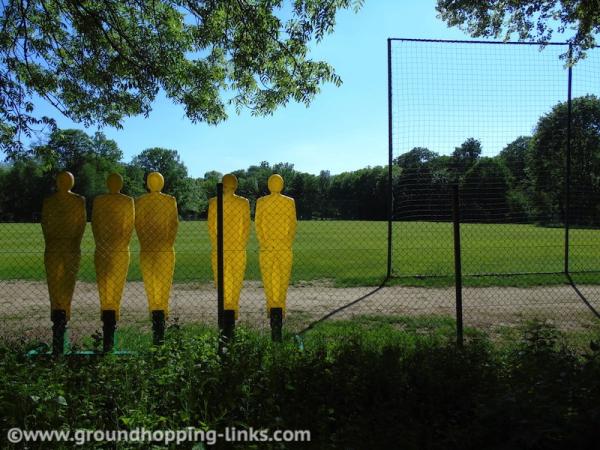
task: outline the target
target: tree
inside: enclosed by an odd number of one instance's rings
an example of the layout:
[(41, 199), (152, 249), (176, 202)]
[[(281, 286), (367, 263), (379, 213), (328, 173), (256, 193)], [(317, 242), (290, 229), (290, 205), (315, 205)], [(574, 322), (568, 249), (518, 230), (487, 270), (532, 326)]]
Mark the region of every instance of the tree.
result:
[(254, 114), (265, 115), (291, 100), (309, 104), (324, 82), (342, 83), (329, 64), (309, 58), (308, 44), (333, 32), (337, 12), (341, 9), (361, 6), (362, 0), (141, 0), (135, 1), (5, 0), (0, 18), (0, 149), (13, 153), (22, 150), (20, 134), (30, 135), (39, 126), (55, 126), (52, 117), (35, 115), (34, 97), (44, 98), (64, 115), (87, 126), (92, 124), (120, 127), (124, 117), (141, 114), (148, 115), (153, 101), (161, 89), (169, 99), (184, 106), (187, 117), (194, 122), (218, 123), (226, 118), (226, 104), (231, 103), (238, 109), (248, 106)]
[(526, 172), (525, 174), (526, 161), (531, 141), (531, 137), (527, 136), (520, 136), (505, 147), (499, 154), (499, 158), (505, 163), (513, 178), (513, 184), (518, 185), (524, 184), (526, 180)]
[(217, 171), (213, 171), (205, 172), (204, 178), (202, 181), (202, 185), (203, 189), (206, 193), (207, 197), (210, 198), (217, 196), (217, 191), (216, 187), (217, 183), (221, 181), (223, 174)]
[[(555, 31), (561, 33), (569, 29), (576, 32), (568, 41), (573, 46), (573, 62), (585, 56), (585, 51), (595, 46), (595, 34), (600, 32), (600, 9), (597, 1), (582, 0), (578, 1), (564, 0), (492, 0), (488, 1), (472, 0), (437, 0), (438, 17), (445, 21), (449, 26), (456, 26), (474, 37), (490, 37), (508, 39), (516, 33), (520, 40), (532, 40), (544, 43), (550, 41)], [(568, 59), (568, 51), (561, 56)]]
[[(56, 175), (59, 171), (66, 170), (72, 172), (75, 178), (75, 184), (73, 191), (85, 196), (88, 213), (91, 213), (93, 198), (98, 194), (106, 192), (105, 180), (111, 172), (122, 172), (121, 162), (122, 154), (115, 141), (107, 139), (105, 135), (100, 132), (91, 137), (81, 130), (72, 129), (62, 130), (57, 129), (51, 133), (46, 143), (33, 147), (29, 153), (32, 161), (40, 165), (44, 186), (53, 186)], [(50, 189), (46, 189), (41, 193), (48, 194)], [(22, 154), (21, 159), (26, 155)]]
[(7, 165), (0, 163), (0, 221), (9, 221), (13, 218), (9, 211), (10, 207), (7, 201), (9, 197), (8, 191), (10, 188), (8, 184), (8, 177), (10, 169)]
[(404, 169), (411, 169), (420, 168), (426, 165), (435, 159), (440, 155), (426, 148), (422, 147), (416, 147), (408, 152), (400, 155), (394, 160), (396, 164)]
[(124, 181), (122, 193), (133, 197), (137, 197), (147, 192), (145, 184), (145, 173), (143, 168), (130, 163), (131, 164), (122, 164), (123, 168), (123, 174)]
[(438, 202), (439, 186), (434, 183), (434, 163), (441, 157), (436, 153), (424, 147), (416, 147), (394, 159), (401, 170), (396, 183), (394, 183), (395, 217), (399, 219), (408, 218), (412, 220), (419, 219), (427, 220), (432, 218), (433, 214), (437, 214), (440, 210)]
[(166, 193), (175, 196), (179, 204), (183, 201), (183, 197), (186, 189), (187, 184), (186, 179), (188, 175), (187, 169), (185, 165), (181, 160), (177, 151), (158, 147), (143, 150), (139, 155), (132, 158), (131, 165), (141, 168), (144, 172), (144, 180), (148, 173), (155, 171), (159, 172), (163, 175), (165, 183), (163, 190)]
[(183, 185), (180, 191), (180, 195), (178, 201), (178, 210), (180, 215), (184, 218), (188, 219), (193, 218), (206, 217), (208, 210), (208, 198), (206, 192), (203, 188), (202, 180), (188, 177), (183, 180)]
[(66, 129), (64, 130), (56, 130), (50, 134), (48, 141), (44, 144), (38, 145), (33, 147), (30, 152), (41, 158), (48, 167), (56, 167), (62, 170), (68, 169), (77, 171), (88, 160), (85, 158), (99, 157), (97, 158), (115, 163), (120, 161), (123, 155), (115, 141), (107, 139), (103, 133), (97, 132), (92, 136), (87, 135), (84, 131), (76, 129)]
[(388, 197), (387, 193), (388, 171), (386, 167), (377, 166), (366, 168), (351, 172), (344, 172), (332, 178), (329, 192), (331, 207), (334, 212), (335, 218), (341, 219), (376, 220), (383, 220), (387, 218), (387, 207)]
[(39, 161), (33, 158), (29, 158), (16, 161), (11, 165), (3, 178), (4, 187), (2, 196), (4, 197), (0, 217), (3, 221), (35, 221), (39, 220), (43, 199), (50, 191), (51, 187), (50, 180), (45, 176), (43, 168)]
[(321, 170), (318, 176), (317, 182), (318, 184), (318, 196), (317, 201), (319, 206), (315, 215), (321, 218), (329, 218), (333, 217), (332, 207), (329, 196), (329, 192), (331, 187), (332, 178), (331, 174), (329, 170)]
[(527, 221), (531, 219), (534, 214), (531, 200), (532, 196), (531, 191), (531, 182), (527, 168), (527, 161), (531, 157), (530, 153), (532, 138), (529, 136), (520, 136), (508, 144), (504, 148), (496, 158), (505, 165), (510, 175), (508, 179), (510, 187), (507, 197), (508, 204), (511, 216), (514, 220), (523, 221)]
[[(283, 177), (286, 184), (291, 182), (296, 172), (294, 168), (294, 164), (285, 162), (281, 162), (273, 165), (271, 173), (275, 173), (279, 174)], [(284, 185), (284, 190), (288, 189)]]
[(251, 210), (253, 210), (255, 200), (260, 196), (268, 194), (268, 179), (274, 172), (274, 170), (268, 162), (263, 161), (258, 165), (253, 165), (248, 168), (246, 172), (247, 180), (244, 187), (246, 192), (249, 196), (251, 205)]
[[(39, 160), (46, 172), (49, 172), (50, 176), (54, 175), (61, 170), (70, 170), (74, 175), (79, 173), (85, 162), (85, 155), (92, 151), (92, 143), (90, 138), (84, 131), (75, 129), (59, 130), (57, 129), (50, 134), (47, 142), (33, 147), (29, 152), (29, 156), (33, 156)], [(26, 156), (22, 154), (15, 158), (8, 157), (13, 160), (22, 159)]]
[(143, 150), (139, 155), (132, 158), (131, 164), (141, 168), (146, 172), (151, 172), (156, 171), (161, 173), (165, 179), (165, 191), (167, 184), (172, 184), (178, 180), (187, 177), (187, 168), (181, 160), (178, 151), (159, 147), (154, 147)]
[(456, 147), (452, 155), (452, 163), (458, 175), (461, 176), (465, 174), (477, 161), (482, 153), (481, 142), (473, 138), (469, 138), (460, 145), (462, 146)]
[(505, 165), (496, 158), (485, 157), (480, 159), (466, 173), (461, 185), (462, 215), (463, 219), (479, 222), (483, 221), (492, 222), (503, 222), (509, 219), (510, 212), (507, 197), (509, 189), (509, 173)]
[[(567, 147), (568, 106), (565, 101), (554, 106), (550, 112), (540, 118), (536, 126), (531, 145), (531, 154), (527, 161), (527, 169), (532, 181), (534, 205), (541, 221), (548, 222), (561, 221), (565, 219), (565, 207), (566, 189), (565, 182)], [(570, 214), (571, 222), (586, 225), (600, 225), (600, 99), (592, 94), (572, 99), (571, 138), (571, 203)]]
[(309, 220), (316, 216), (321, 216), (319, 201), (319, 182), (317, 177), (311, 174), (299, 172), (295, 172), (289, 183), (286, 193), (296, 199), (296, 210), (298, 219), (303, 220)]

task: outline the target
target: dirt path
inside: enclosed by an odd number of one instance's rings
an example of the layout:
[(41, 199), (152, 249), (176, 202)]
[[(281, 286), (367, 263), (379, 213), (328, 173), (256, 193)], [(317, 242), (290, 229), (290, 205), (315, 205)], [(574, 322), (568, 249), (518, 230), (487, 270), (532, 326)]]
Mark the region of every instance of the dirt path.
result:
[[(311, 322), (337, 309), (344, 308), (331, 318), (338, 319), (361, 315), (401, 315), (405, 316), (436, 315), (454, 316), (454, 288), (424, 288), (395, 286), (378, 289), (371, 287), (336, 288), (326, 282), (289, 287), (287, 325), (291, 329), (299, 329)], [(569, 285), (525, 288), (506, 287), (464, 288), (464, 317), (466, 326), (486, 327), (513, 324), (525, 318), (538, 317), (551, 320), (564, 329), (585, 327), (595, 318)], [(47, 336), (49, 332), (49, 301), (45, 282), (27, 281), (0, 281), (0, 316), (3, 320), (2, 334), (23, 334), (31, 336)], [(171, 318), (177, 318), (181, 323), (198, 322), (216, 324), (216, 292), (212, 284), (174, 284), (171, 303)], [(77, 335), (89, 335), (100, 328), (99, 303), (95, 283), (77, 283), (72, 309), (71, 332)], [(149, 327), (146, 298), (142, 282), (130, 282), (126, 286), (121, 309), (121, 327), (128, 324)], [(261, 283), (253, 281), (247, 281), (242, 292), (240, 311), (240, 322), (258, 326), (268, 326)], [(581, 290), (595, 308), (600, 310), (600, 286), (580, 286)], [(362, 297), (361, 301), (351, 304)]]

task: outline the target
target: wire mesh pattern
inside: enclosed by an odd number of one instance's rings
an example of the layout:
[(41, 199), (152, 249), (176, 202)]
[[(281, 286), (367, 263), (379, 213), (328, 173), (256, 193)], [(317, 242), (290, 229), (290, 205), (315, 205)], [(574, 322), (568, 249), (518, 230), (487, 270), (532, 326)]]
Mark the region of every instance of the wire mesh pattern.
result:
[[(265, 184), (257, 196), (248, 199), (248, 220), (246, 232), (229, 207), (224, 208), (225, 234), (224, 257), (225, 310), (239, 305), (238, 324), (268, 330), (270, 323), (265, 283), (269, 264), (281, 268), (291, 256), (291, 270), (288, 288), (285, 273), (281, 282), (275, 276), (269, 288), (274, 293), (271, 306), (281, 306), (285, 315), (284, 330), (299, 331), (310, 323), (374, 290), (385, 279), (387, 242), (386, 221), (330, 220), (298, 220), (293, 233), (286, 237), (285, 230), (290, 230), (290, 214), (286, 218), (279, 203), (263, 209), (263, 223), (269, 238), (261, 246), (257, 223), (261, 199), (271, 194)], [(39, 221), (26, 223), (3, 223), (5, 245), (2, 250), (4, 272), (1, 282), (4, 322), (3, 337), (23, 337), (48, 340), (51, 335), (50, 304), (44, 265), (44, 238)], [(168, 323), (217, 327), (216, 253), (210, 206), (207, 219), (191, 221), (179, 220), (174, 247), (175, 262), (168, 306)], [(109, 257), (111, 253), (93, 232), (93, 220), (86, 225), (81, 242), (81, 256), (76, 278), (68, 327), (70, 341), (78, 344), (89, 345), (89, 336), (103, 329), (96, 259), (98, 250)], [(133, 199), (135, 206), (135, 227), (128, 229), (129, 261), (120, 261), (120, 255), (112, 255), (113, 269), (127, 274), (119, 304), (117, 333), (138, 332), (151, 333), (151, 312), (154, 308), (149, 304), (148, 275), (144, 271), (139, 225), (140, 201), (139, 197)], [(157, 208), (154, 212), (156, 218), (144, 232), (159, 239), (166, 233), (161, 218), (168, 218), (171, 212), (165, 208)], [(105, 218), (99, 213), (96, 218), (96, 228), (105, 228), (117, 235), (122, 224), (116, 215)], [(169, 283), (170, 268), (159, 266), (155, 269), (164, 285)], [(377, 306), (355, 308), (357, 313), (364, 314), (384, 309), (381, 303)], [(295, 218), (303, 208), (302, 199), (294, 199)], [(353, 200), (349, 199), (347, 205), (337, 205), (341, 209), (351, 209)], [(232, 194), (244, 202), (243, 192)], [(291, 248), (283, 242), (285, 237), (291, 239)], [(240, 300), (228, 298), (238, 295)], [(95, 218), (92, 210), (89, 219)], [(241, 288), (235, 286), (239, 280)]]
[[(563, 329), (583, 334), (597, 325), (600, 306), (600, 106), (600, 53), (596, 48), (570, 70), (558, 56), (565, 52), (565, 45), (493, 44), (389, 39), (390, 165), (380, 167), (375, 178), (357, 174), (360, 189), (351, 189), (340, 181), (321, 202), (318, 220), (301, 195), (293, 198), (294, 226), (285, 212), (290, 202), (274, 203), (263, 221), (269, 239), (258, 225), (262, 199), (273, 194), (265, 182), (249, 192), (242, 186), (224, 194), (224, 310), (236, 310), (237, 323), (266, 330), (270, 326), (269, 309), (281, 307), (286, 331), (300, 332), (323, 320), (361, 316), (365, 320), (387, 317), (400, 325), (417, 316), (421, 323), (454, 323), (456, 304), (456, 258), (454, 212), (460, 219), (463, 316), (465, 326), (501, 333), (525, 319), (550, 319)], [(167, 217), (173, 217), (172, 206), (147, 208), (155, 218), (142, 232), (136, 220), (130, 234), (128, 262), (113, 262), (126, 277), (119, 305), (117, 332), (151, 333), (151, 311), (165, 307), (169, 322), (193, 326), (217, 326), (218, 307), (214, 214), (202, 220), (179, 220), (175, 227), (174, 267), (164, 248), (146, 249), (162, 257), (142, 256), (139, 239), (141, 232), (147, 243), (168, 233)], [(3, 338), (50, 339), (52, 327), (40, 211), (33, 211), (28, 223), (0, 223), (0, 312)], [(96, 256), (99, 242), (90, 223), (85, 224), (69, 322), (69, 339), (84, 345), (102, 327)], [(107, 221), (108, 239), (121, 225), (115, 216)], [(234, 195), (241, 209), (230, 208), (227, 195)], [(290, 191), (290, 180), (283, 174), (283, 195)], [(135, 215), (140, 211), (140, 197), (135, 198)]]
[[(583, 332), (594, 324), (596, 311), (600, 306), (599, 268), (600, 236), (597, 217), (597, 168), (594, 163), (600, 154), (598, 105), (600, 60), (596, 49), (571, 69), (558, 57), (568, 49), (567, 45), (548, 45), (542, 49), (536, 44), (390, 40), (393, 157), (400, 172), (394, 184), (394, 277), (417, 280), (431, 287), (454, 277), (451, 211), (451, 186), (458, 185), (460, 208), (464, 325), (499, 329), (524, 319), (538, 318), (552, 320), (560, 327)], [(588, 304), (571, 284), (577, 278)]]

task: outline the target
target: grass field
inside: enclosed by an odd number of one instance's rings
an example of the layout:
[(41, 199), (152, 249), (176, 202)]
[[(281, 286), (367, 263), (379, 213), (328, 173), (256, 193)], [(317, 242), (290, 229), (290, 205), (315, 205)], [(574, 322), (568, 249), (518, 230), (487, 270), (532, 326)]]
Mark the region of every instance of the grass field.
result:
[[(463, 270), (466, 285), (536, 285), (564, 283), (564, 278), (549, 274), (563, 271), (564, 261), (564, 230), (559, 228), (546, 228), (529, 225), (495, 224), (462, 224)], [(332, 280), (338, 285), (374, 285), (382, 281), (386, 275), (387, 224), (383, 222), (337, 221), (304, 221), (299, 223), (294, 249), (293, 282)], [(448, 223), (418, 222), (396, 222), (393, 228), (393, 283), (430, 286), (447, 285), (453, 283), (453, 254), (452, 225)], [(43, 240), (40, 224), (0, 224), (0, 279), (43, 280), (45, 276), (43, 264)], [(181, 222), (176, 244), (177, 260), (175, 274), (175, 282), (204, 281), (211, 280), (210, 251), (206, 222)], [(576, 276), (578, 282), (600, 284), (600, 268), (600, 230), (571, 229), (570, 264), (572, 272), (588, 272)], [(79, 279), (86, 281), (94, 281), (93, 255), (94, 247), (91, 229), (88, 225), (82, 245), (82, 259)], [(248, 250), (247, 279), (256, 280), (260, 278), (256, 237), (252, 231)], [(141, 280), (138, 258), (139, 245), (135, 233), (131, 243), (132, 257), (129, 272), (129, 280)], [(497, 275), (510, 273), (530, 274), (516, 277)], [(494, 274), (486, 277), (472, 276), (478, 274)]]

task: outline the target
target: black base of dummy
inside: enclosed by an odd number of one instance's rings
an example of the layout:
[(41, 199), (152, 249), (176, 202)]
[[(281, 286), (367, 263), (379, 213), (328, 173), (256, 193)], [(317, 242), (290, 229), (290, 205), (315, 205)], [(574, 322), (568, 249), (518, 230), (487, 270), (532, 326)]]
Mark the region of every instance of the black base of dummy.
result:
[(273, 342), (282, 342), (282, 331), (283, 313), (282, 308), (271, 308), (270, 312), (270, 316), (271, 336)]
[(165, 326), (165, 312), (162, 310), (152, 310), (152, 320), (153, 340), (153, 344), (158, 346), (164, 344)]
[(103, 334), (103, 352), (106, 353), (111, 352), (113, 349), (115, 340), (116, 320), (116, 311), (112, 310), (102, 310)]

